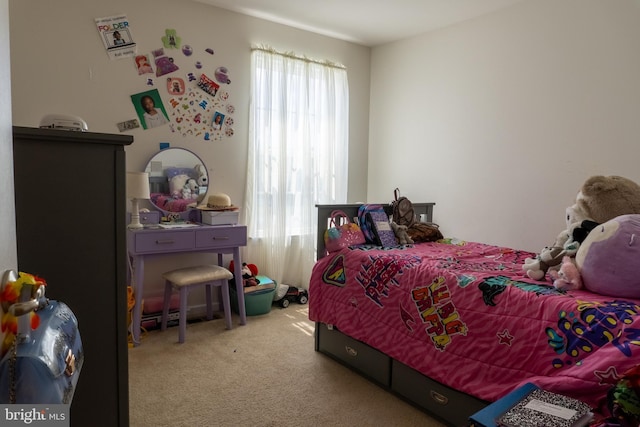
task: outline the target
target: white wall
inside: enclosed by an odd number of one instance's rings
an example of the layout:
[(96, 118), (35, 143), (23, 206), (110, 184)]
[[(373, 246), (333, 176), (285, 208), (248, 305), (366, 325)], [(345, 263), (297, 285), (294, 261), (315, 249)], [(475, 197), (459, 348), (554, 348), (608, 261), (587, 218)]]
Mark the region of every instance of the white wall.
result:
[[(95, 18), (126, 14), (140, 54), (162, 47), (161, 39), (167, 28), (175, 29), (183, 44), (192, 45), (194, 53), (188, 60), (181, 52), (171, 51), (181, 69), (174, 75), (186, 79), (188, 71), (213, 76), (215, 68), (225, 65), (230, 71), (231, 86), (225, 87), (234, 106), (235, 135), (220, 141), (205, 141), (201, 138), (187, 138), (171, 132), (168, 126), (147, 130), (138, 129), (130, 132), (136, 140), (126, 149), (128, 169), (142, 171), (150, 157), (158, 150), (158, 142), (168, 141), (174, 147), (184, 147), (196, 152), (209, 168), (210, 191), (222, 191), (230, 195), (234, 204), (243, 205), (247, 150), (250, 62), (250, 48), (252, 44), (266, 44), (282, 51), (291, 51), (311, 57), (343, 63), (348, 68), (350, 91), (350, 130), (351, 152), (349, 194), (350, 200), (362, 200), (366, 194), (366, 152), (368, 139), (369, 71), (370, 52), (368, 48), (234, 13), (191, 1), (149, 0), (97, 2), (78, 0), (21, 0), (10, 3), (12, 84), (13, 94), (13, 124), (24, 126), (38, 126), (42, 116), (49, 113), (75, 114), (83, 118), (94, 132), (119, 133), (116, 123), (137, 117), (129, 96), (153, 88), (146, 85), (147, 76), (138, 76), (131, 59), (109, 61), (94, 24)], [(161, 283), (159, 272), (190, 262), (200, 262), (184, 255), (171, 258), (159, 258), (148, 264), (146, 286), (159, 294)], [(83, 210), (90, 215), (91, 207), (73, 203), (69, 208)], [(163, 94), (163, 77), (157, 77), (155, 87)], [(205, 66), (199, 71), (193, 65), (197, 59)], [(209, 47), (214, 49), (214, 56), (203, 51)], [(168, 98), (164, 92), (163, 100), (166, 107)], [(72, 193), (73, 183), (68, 184)]]
[(12, 136), (10, 70), (10, 54), (9, 31), (8, 0), (0, 0), (0, 275), (9, 269), (17, 269), (14, 198)]
[(368, 200), (391, 200), (396, 185), (412, 201), (436, 201), (435, 218), (446, 235), (536, 251), (553, 241), (564, 225), (565, 208), (570, 205), (584, 180), (594, 174), (623, 175), (640, 183), (640, 144), (640, 4), (637, 0), (530, 0), (462, 24), (372, 49), (372, 60)]

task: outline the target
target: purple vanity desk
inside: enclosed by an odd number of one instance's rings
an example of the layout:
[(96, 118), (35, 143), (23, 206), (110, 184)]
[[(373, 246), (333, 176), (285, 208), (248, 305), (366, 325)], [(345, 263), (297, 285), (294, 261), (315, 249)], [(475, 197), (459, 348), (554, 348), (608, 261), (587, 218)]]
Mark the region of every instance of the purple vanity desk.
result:
[(238, 301), (238, 305), (241, 325), (246, 324), (246, 315), (242, 275), (241, 271), (242, 265), (240, 254), (240, 247), (246, 246), (247, 238), (247, 230), (245, 225), (199, 225), (186, 228), (148, 228), (137, 230), (127, 230), (127, 241), (128, 253), (132, 261), (134, 283), (135, 303), (133, 310), (132, 326), (133, 342), (135, 346), (140, 345), (141, 317), (141, 308), (144, 278), (144, 261), (146, 257), (186, 252), (209, 252), (218, 254), (218, 265), (222, 266), (223, 254), (233, 254), (234, 266), (234, 272)]

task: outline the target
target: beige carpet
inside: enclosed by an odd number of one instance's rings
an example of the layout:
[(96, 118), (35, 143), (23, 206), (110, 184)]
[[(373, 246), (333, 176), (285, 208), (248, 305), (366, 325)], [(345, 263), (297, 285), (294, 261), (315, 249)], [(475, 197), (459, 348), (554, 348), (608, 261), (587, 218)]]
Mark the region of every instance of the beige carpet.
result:
[(177, 344), (178, 327), (168, 328), (166, 332), (152, 331), (145, 335), (140, 346), (129, 349), (130, 427), (273, 426), (401, 426), (442, 427), (443, 425), (409, 404), (324, 355), (314, 351), (313, 323), (309, 321), (307, 307), (293, 303), (285, 309), (274, 306), (270, 313), (260, 316), (250, 316), (246, 326), (238, 326), (238, 317), (234, 315), (234, 329), (225, 331), (223, 319), (188, 324), (185, 344)]

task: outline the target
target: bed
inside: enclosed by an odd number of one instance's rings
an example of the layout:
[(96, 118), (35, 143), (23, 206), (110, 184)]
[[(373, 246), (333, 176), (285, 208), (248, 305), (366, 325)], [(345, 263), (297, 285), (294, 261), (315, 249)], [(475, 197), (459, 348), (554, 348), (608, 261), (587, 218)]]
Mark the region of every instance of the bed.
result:
[[(607, 393), (620, 375), (638, 363), (640, 352), (640, 300), (612, 298), (582, 290), (561, 292), (544, 282), (532, 280), (523, 275), (522, 264), (532, 253), (515, 249), (445, 238), (441, 241), (387, 248), (368, 245), (354, 246), (326, 255), (322, 238), (331, 210), (340, 209), (355, 219), (359, 205), (318, 205), (318, 260), (314, 267), (309, 288), (309, 318), (316, 323), (315, 349), (343, 363), (396, 394), (431, 413), (449, 425), (463, 426), (471, 414), (528, 381), (542, 388), (583, 400), (597, 411), (605, 408)], [(431, 221), (434, 203), (413, 204), (417, 212)]]

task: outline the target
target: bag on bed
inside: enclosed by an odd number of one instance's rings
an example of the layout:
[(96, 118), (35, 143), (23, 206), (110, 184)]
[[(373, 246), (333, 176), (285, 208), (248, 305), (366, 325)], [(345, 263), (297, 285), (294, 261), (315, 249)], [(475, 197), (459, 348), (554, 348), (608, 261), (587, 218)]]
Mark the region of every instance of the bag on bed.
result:
[[(347, 214), (340, 210), (335, 210), (331, 212), (329, 228), (326, 230), (324, 235), (325, 247), (328, 252), (335, 252), (352, 245), (363, 244), (365, 243), (365, 238), (359, 226), (353, 222), (351, 220)], [(345, 221), (341, 221), (341, 217), (345, 219)]]
[(405, 225), (409, 227), (416, 222), (415, 213), (413, 205), (411, 201), (407, 198), (403, 196), (400, 196), (400, 192), (397, 187), (394, 191), (394, 200), (392, 203), (392, 216), (394, 222), (400, 225)]

